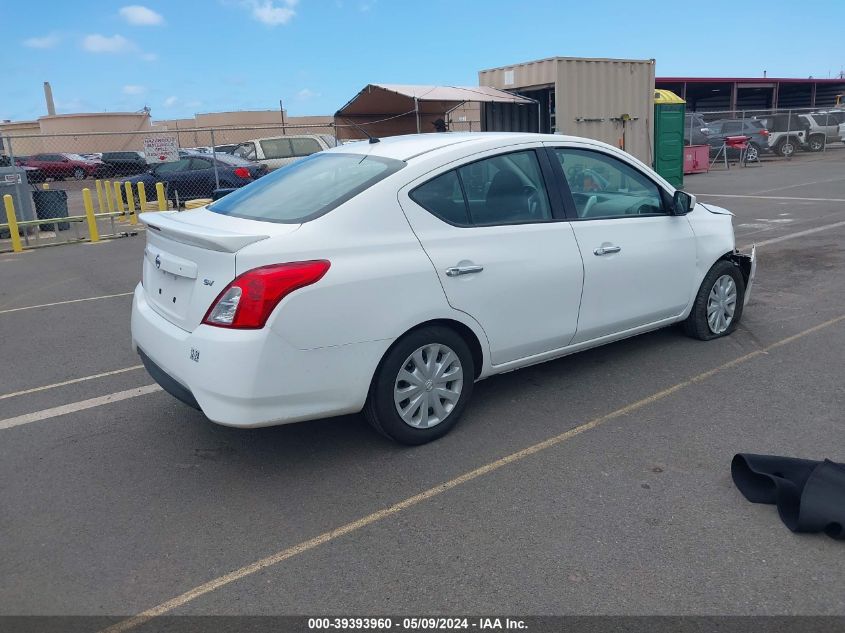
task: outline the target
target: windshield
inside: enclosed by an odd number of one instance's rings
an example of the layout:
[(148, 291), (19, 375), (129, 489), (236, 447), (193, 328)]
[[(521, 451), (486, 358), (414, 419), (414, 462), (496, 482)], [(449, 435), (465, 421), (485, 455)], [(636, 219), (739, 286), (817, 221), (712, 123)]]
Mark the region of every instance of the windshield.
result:
[(242, 218), (281, 223), (299, 223), (311, 220), (330, 211), (406, 165), (403, 161), (357, 154), (319, 153), (293, 163), (225, 196), (208, 207), (213, 212)]

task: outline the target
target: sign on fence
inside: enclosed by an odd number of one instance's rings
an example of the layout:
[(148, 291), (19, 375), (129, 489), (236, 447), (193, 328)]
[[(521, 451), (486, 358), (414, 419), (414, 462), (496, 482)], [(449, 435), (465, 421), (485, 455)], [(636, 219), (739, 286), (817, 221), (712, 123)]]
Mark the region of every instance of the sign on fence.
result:
[(179, 148), (176, 136), (157, 136), (153, 137), (144, 138), (144, 151), (146, 160), (148, 164), (171, 162), (179, 160)]

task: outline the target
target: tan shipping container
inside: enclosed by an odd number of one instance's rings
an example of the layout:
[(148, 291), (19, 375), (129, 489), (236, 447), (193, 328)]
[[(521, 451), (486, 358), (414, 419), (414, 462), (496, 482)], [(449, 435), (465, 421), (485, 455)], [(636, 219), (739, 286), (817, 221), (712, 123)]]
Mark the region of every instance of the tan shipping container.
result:
[(529, 91), (548, 88), (553, 90), (555, 107), (554, 118), (554, 130), (559, 133), (599, 140), (620, 147), (624, 140), (624, 149), (650, 166), (653, 161), (653, 99), (655, 79), (653, 60), (597, 59), (557, 57), (504, 67), (479, 71), (479, 84), (515, 92)]

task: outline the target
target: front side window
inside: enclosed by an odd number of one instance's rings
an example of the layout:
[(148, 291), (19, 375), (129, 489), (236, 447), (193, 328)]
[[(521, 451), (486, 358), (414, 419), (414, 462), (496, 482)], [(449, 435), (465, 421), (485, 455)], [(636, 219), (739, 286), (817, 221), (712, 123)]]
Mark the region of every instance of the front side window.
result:
[(575, 149), (557, 148), (553, 150), (559, 162), (571, 192), (578, 218), (591, 219), (644, 215), (666, 214), (660, 188), (642, 173), (626, 163), (614, 157), (595, 151)]
[(235, 156), (249, 160), (256, 160), (256, 152), (255, 143), (249, 142), (241, 145), (233, 152)]
[(265, 159), (276, 159), (293, 157), (293, 155), (290, 143), (290, 139), (267, 139), (259, 141)]
[(393, 159), (357, 154), (319, 153), (297, 161), (229, 194), (210, 205), (208, 209), (216, 213), (249, 219), (281, 223), (302, 223), (329, 212), (405, 166), (405, 162)]

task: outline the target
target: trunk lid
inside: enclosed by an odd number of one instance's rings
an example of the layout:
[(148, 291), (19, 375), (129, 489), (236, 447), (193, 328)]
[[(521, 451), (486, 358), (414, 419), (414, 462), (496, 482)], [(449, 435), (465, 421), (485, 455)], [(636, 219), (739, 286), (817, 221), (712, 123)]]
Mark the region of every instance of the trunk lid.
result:
[(142, 280), (146, 298), (154, 310), (171, 323), (190, 332), (199, 325), (211, 305), (220, 293), (236, 277), (236, 252), (255, 242), (294, 232), (301, 225), (293, 224), (275, 224), (220, 215), (203, 208), (185, 212), (142, 213), (139, 218), (147, 227), (147, 242), (144, 255)]

